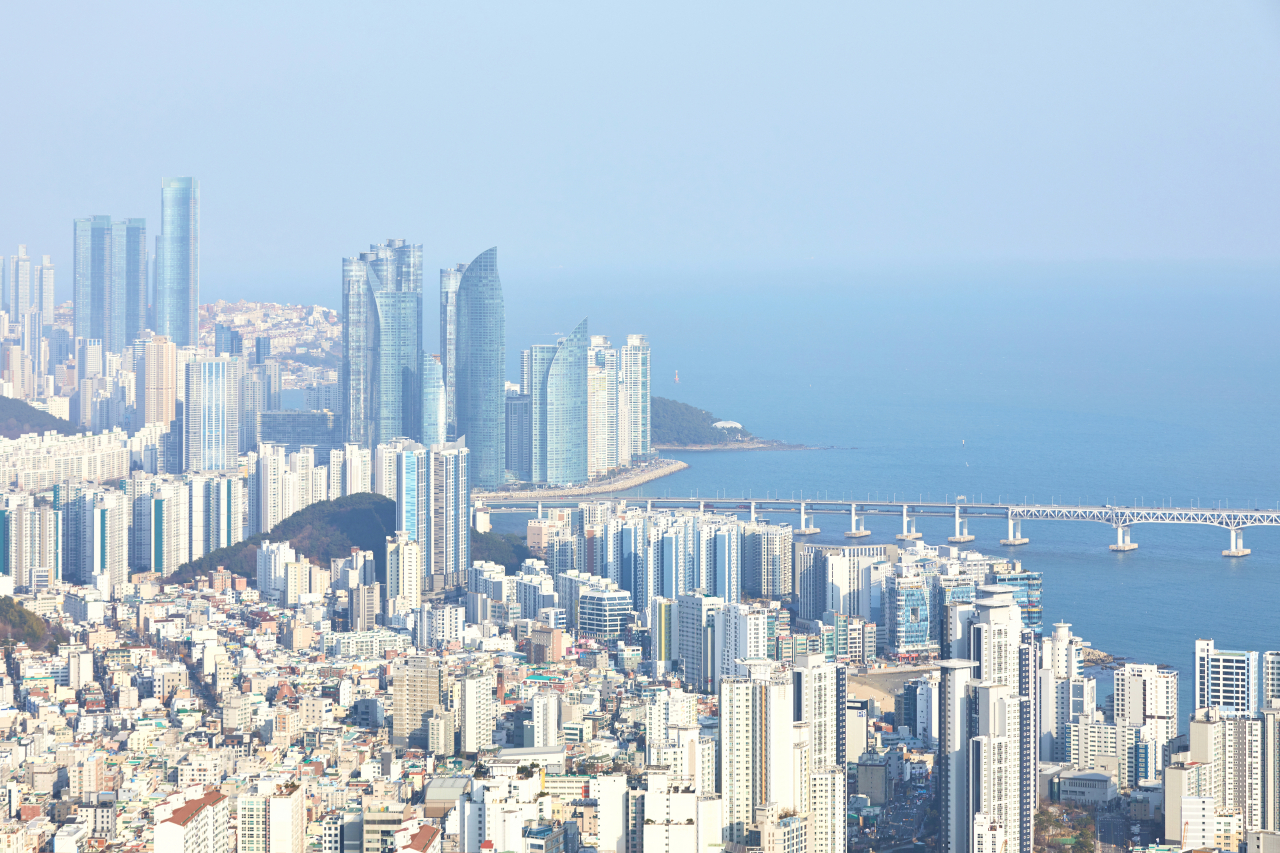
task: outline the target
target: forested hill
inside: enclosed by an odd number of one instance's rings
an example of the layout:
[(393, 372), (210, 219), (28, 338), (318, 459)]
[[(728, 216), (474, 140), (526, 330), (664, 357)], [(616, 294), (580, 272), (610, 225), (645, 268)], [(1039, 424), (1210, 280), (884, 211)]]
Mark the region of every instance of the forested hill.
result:
[(0, 434), (7, 438), (17, 438), (24, 434), (33, 433), (40, 434), (52, 430), (64, 435), (74, 435), (78, 430), (68, 421), (39, 410), (20, 400), (0, 396)]
[(349, 556), (353, 547), (374, 552), (379, 581), (385, 580), (386, 537), (395, 533), (395, 502), (379, 494), (365, 492), (314, 504), (288, 517), (266, 534), (257, 534), (233, 546), (215, 551), (201, 559), (183, 565), (165, 580), (170, 583), (182, 583), (223, 566), (234, 574), (256, 580), (257, 546), (263, 541), (289, 541), (299, 555), (327, 567), (332, 558)]
[(724, 444), (732, 440), (752, 437), (746, 429), (721, 429), (712, 425), (722, 419), (707, 411), (670, 399), (655, 396), (651, 398), (651, 444), (655, 446), (676, 446)]
[(24, 608), (13, 598), (6, 596), (0, 598), (0, 642), (24, 642), (34, 650), (47, 649), (56, 652), (59, 643), (67, 641), (69, 637), (66, 631), (61, 628), (52, 628), (40, 617)]

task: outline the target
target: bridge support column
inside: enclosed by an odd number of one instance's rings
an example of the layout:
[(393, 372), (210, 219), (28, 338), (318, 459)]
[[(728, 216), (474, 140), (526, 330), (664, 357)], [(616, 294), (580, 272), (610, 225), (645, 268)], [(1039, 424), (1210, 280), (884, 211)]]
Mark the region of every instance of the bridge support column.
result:
[(1222, 552), (1222, 556), (1237, 557), (1248, 556), (1252, 551), (1243, 546), (1243, 528), (1230, 528), (1230, 548)]
[(1006, 539), (999, 540), (1001, 545), (1010, 546), (1017, 546), (1029, 543), (1029, 539), (1022, 536), (1021, 525), (1021, 519), (1016, 520), (1009, 515), (1008, 520), (1008, 534)]
[(1110, 550), (1120, 552), (1128, 551), (1137, 549), (1138, 545), (1130, 541), (1130, 525), (1117, 525), (1117, 543), (1108, 547)]
[(813, 526), (808, 526), (808, 522), (806, 521), (805, 506), (802, 500), (799, 505), (800, 515), (800, 528), (795, 532), (800, 535), (810, 535), (820, 533), (820, 528)]
[(856, 504), (851, 505), (851, 529), (844, 534), (848, 538), (859, 538), (869, 535), (870, 531), (865, 529), (864, 524), (864, 520), (857, 515), (856, 508)]
[(967, 519), (961, 519), (960, 508), (957, 504), (955, 508), (955, 516), (954, 520), (955, 528), (954, 536), (948, 537), (948, 541), (952, 543), (965, 543), (973, 541), (975, 537), (969, 534), (967, 527)]
[(915, 519), (908, 516), (907, 506), (904, 502), (902, 506), (902, 533), (895, 537), (900, 540), (919, 540), (923, 535), (915, 531)]
[(541, 520), (543, 516), (542, 515), (542, 502), (538, 500), (537, 509), (537, 519)]

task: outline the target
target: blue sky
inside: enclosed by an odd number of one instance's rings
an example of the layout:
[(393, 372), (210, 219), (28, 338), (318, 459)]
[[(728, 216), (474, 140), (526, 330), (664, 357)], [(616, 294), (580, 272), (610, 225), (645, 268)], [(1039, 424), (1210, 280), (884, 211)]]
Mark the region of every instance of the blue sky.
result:
[(191, 174), (202, 181), (202, 296), (336, 302), (341, 257), (392, 235), (424, 243), (429, 269), (467, 259), (496, 243), (508, 292), (563, 286), (625, 297), (637, 283), (676, 297), (705, 275), (760, 286), (815, 275), (836, 283), (848, 271), (996, 264), (1208, 262), (1271, 268), (1280, 248), (1280, 7), (1264, 3), (1161, 2), (1014, 3), (278, 4), (11, 4), (1, 59), (0, 246), (8, 254), (21, 242), (61, 264), (60, 299), (70, 293), (71, 220), (86, 215), (145, 216), (157, 227), (160, 177)]

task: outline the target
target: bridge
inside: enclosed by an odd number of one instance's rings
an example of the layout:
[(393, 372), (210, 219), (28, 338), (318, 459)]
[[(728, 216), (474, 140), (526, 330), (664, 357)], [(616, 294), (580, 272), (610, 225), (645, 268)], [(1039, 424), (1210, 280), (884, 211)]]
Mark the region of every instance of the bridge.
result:
[(896, 535), (899, 540), (917, 540), (923, 535), (915, 531), (916, 517), (946, 517), (954, 520), (954, 534), (947, 541), (959, 544), (975, 540), (968, 530), (969, 519), (1006, 520), (1007, 536), (999, 542), (1007, 547), (1027, 544), (1030, 540), (1022, 532), (1022, 521), (1087, 521), (1111, 525), (1117, 531), (1117, 542), (1109, 547), (1111, 551), (1130, 551), (1139, 546), (1131, 540), (1131, 528), (1137, 524), (1197, 524), (1225, 528), (1229, 535), (1229, 547), (1222, 552), (1223, 556), (1240, 557), (1251, 553), (1243, 544), (1243, 529), (1256, 526), (1280, 526), (1280, 510), (1205, 508), (1156, 508), (1152, 507), (930, 502), (795, 500), (768, 499), (740, 500), (685, 498), (583, 498), (506, 500), (492, 496), (476, 502), (494, 512), (536, 513), (541, 518), (544, 508), (569, 508), (594, 500), (626, 500), (629, 504), (654, 509), (692, 509), (701, 511), (749, 515), (754, 522), (758, 513), (799, 513), (797, 533), (808, 534), (820, 531), (808, 523), (819, 515), (839, 515), (850, 519), (846, 537), (855, 538), (871, 535), (864, 525), (866, 516), (890, 516), (901, 519), (902, 532)]

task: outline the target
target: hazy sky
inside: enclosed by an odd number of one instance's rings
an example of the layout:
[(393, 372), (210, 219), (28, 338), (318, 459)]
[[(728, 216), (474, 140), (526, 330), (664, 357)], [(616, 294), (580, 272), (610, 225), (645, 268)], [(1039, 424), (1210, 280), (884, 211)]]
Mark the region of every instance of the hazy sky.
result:
[(1280, 16), (1274, 3), (1159, 2), (985, 3), (403, 3), (8, 4), (0, 59), (0, 100), (6, 120), (0, 140), (0, 246), (10, 254), (20, 241), (59, 264), (59, 299), (70, 297), (72, 219), (87, 215), (145, 216), (156, 233), (161, 176), (195, 175), (202, 185), (202, 299), (268, 298), (337, 304), (341, 257), (392, 235), (424, 243), (429, 271), (497, 245), (507, 292), (564, 282), (608, 288), (611, 276), (673, 295), (703, 275), (785, 283), (862, 268), (1000, 262), (1207, 260), (1272, 265), (1280, 254)]

